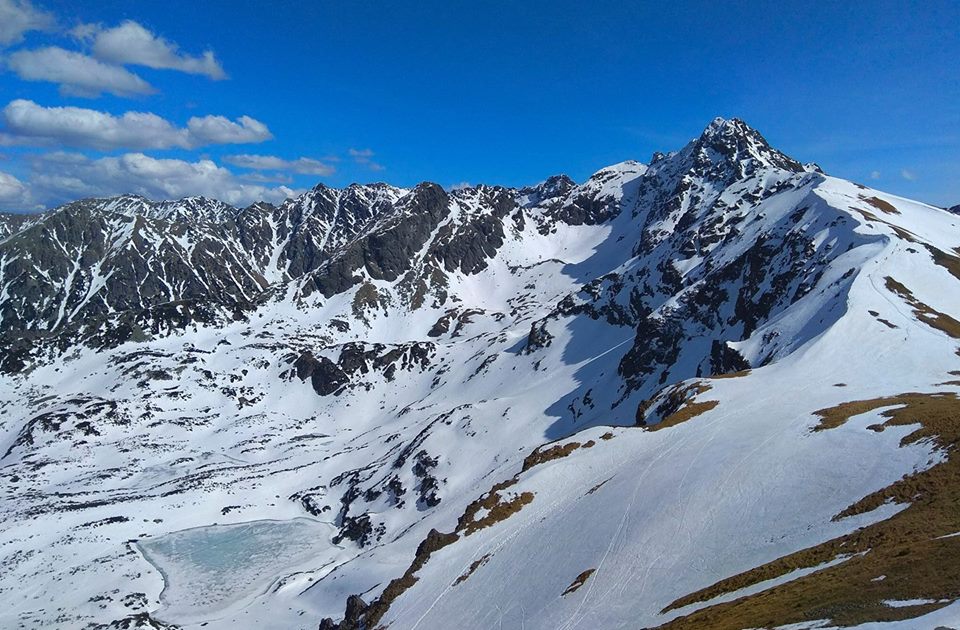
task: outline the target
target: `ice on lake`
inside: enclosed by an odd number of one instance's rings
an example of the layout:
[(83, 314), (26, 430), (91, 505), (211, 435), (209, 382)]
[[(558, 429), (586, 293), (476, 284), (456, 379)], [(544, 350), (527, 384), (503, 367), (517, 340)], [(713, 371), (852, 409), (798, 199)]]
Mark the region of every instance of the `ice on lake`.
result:
[(137, 545), (144, 557), (162, 573), (165, 585), (161, 597), (162, 607), (157, 616), (165, 620), (178, 623), (203, 621), (240, 606), (269, 589), (276, 579), (294, 572), (319, 567), (330, 561), (339, 550), (331, 544), (330, 539), (334, 529), (331, 525), (304, 518), (285, 521), (262, 520), (228, 525), (216, 525), (183, 530), (152, 539), (138, 541)]

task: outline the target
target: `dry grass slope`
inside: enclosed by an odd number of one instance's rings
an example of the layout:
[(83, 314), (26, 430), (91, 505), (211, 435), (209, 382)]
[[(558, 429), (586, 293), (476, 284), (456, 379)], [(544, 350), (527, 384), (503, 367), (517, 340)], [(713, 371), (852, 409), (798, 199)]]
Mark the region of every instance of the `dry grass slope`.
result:
[[(638, 408), (636, 425), (643, 427), (650, 431), (654, 431), (680, 424), (712, 409), (718, 405), (719, 401), (692, 402), (695, 397), (710, 390), (712, 386), (702, 381), (698, 381), (691, 384), (685, 384), (681, 383), (671, 387), (664, 393), (642, 402)], [(658, 422), (651, 424), (646, 420), (658, 417), (662, 419)], [(654, 409), (653, 406), (657, 400), (660, 400)]]
[(862, 199), (867, 203), (885, 213), (890, 214), (901, 214), (897, 208), (888, 202), (875, 197), (866, 197)]
[[(766, 627), (826, 619), (835, 626), (850, 626), (863, 623), (913, 619), (960, 599), (960, 536), (945, 537), (960, 530), (960, 401), (954, 393), (906, 393), (897, 396), (850, 402), (817, 412), (821, 419), (814, 431), (832, 430), (846, 423), (851, 417), (880, 409), (885, 421), (869, 428), (879, 431), (891, 426), (918, 426), (901, 441), (901, 446), (927, 440), (946, 457), (926, 470), (910, 474), (888, 487), (864, 497), (835, 516), (836, 520), (870, 511), (888, 502), (910, 505), (892, 517), (843, 536), (778, 559), (673, 601), (663, 612), (711, 599), (804, 568), (811, 568), (842, 557), (847, 560), (770, 589), (726, 603), (709, 606), (660, 626), (672, 630), (699, 628), (726, 630)], [(900, 607), (888, 606), (885, 601), (910, 599), (933, 602)]]
[(914, 314), (923, 322), (955, 339), (960, 339), (960, 322), (949, 315), (939, 312), (917, 299), (907, 287), (888, 275), (885, 279), (886, 288), (898, 295), (914, 309)]
[[(931, 245), (924, 245), (933, 258), (934, 263), (944, 268), (956, 278), (960, 280), (960, 257), (945, 252)], [(954, 251), (960, 254), (960, 248), (955, 248)]]

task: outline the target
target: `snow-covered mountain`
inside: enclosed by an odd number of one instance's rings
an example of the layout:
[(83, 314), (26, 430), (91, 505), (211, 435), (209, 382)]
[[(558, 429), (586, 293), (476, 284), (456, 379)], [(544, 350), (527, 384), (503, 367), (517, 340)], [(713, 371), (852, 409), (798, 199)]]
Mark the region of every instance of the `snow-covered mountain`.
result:
[(0, 367), (0, 510), (0, 627), (125, 628), (584, 628), (927, 627), (960, 622), (960, 456), (960, 355), (960, 216), (826, 175), (779, 152), (742, 121), (717, 119), (680, 151), (603, 168), (581, 185), (559, 175), (531, 188), (356, 185), (340, 190), (319, 186), (295, 199), (240, 209), (204, 197), (157, 203), (138, 197), (78, 201), (43, 214), (0, 221)]

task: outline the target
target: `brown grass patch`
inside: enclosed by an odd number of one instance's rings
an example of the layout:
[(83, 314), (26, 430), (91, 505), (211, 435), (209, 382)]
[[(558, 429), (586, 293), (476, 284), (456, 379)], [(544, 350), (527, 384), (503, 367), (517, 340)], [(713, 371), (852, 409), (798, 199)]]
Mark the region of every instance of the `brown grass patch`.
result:
[[(849, 559), (778, 586), (730, 602), (709, 606), (659, 627), (672, 630), (703, 628), (737, 630), (748, 627), (767, 627), (825, 619), (832, 625), (849, 626), (865, 623), (914, 619), (960, 599), (960, 536), (944, 538), (960, 529), (960, 402), (954, 393), (908, 393), (895, 396), (846, 403), (816, 412), (822, 418), (815, 432), (839, 427), (852, 417), (882, 408), (885, 421), (870, 428), (879, 431), (891, 426), (920, 425), (901, 441), (901, 446), (928, 439), (947, 458), (923, 471), (909, 474), (890, 486), (864, 497), (835, 516), (835, 520), (871, 511), (889, 502), (910, 504), (906, 509), (883, 521), (736, 575), (672, 602), (663, 612), (711, 599), (804, 568), (811, 568), (839, 558)], [(885, 601), (906, 599), (932, 600), (936, 603), (899, 607), (888, 606)]]
[(753, 371), (750, 369), (741, 370), (722, 374), (711, 375), (710, 379), (723, 379), (738, 378), (743, 377), (748, 375)]
[(489, 561), (492, 556), (488, 553), (472, 563), (466, 572), (457, 578), (453, 585), (456, 586), (464, 582), (478, 569)]
[(863, 201), (883, 212), (887, 214), (893, 214), (898, 215), (902, 213), (897, 208), (887, 201), (874, 197), (862, 197)]
[(579, 574), (561, 595), (562, 596), (572, 593), (579, 589), (595, 571), (597, 569), (591, 568)]
[(538, 447), (524, 459), (521, 471), (522, 473), (540, 464), (553, 460), (565, 457), (582, 446), (580, 442), (573, 441), (565, 444), (552, 446), (548, 448)]
[(715, 408), (719, 403), (719, 401), (714, 400), (710, 401), (688, 403), (679, 410), (663, 419), (662, 421), (648, 428), (649, 431), (654, 431), (666, 428), (680, 424)]
[[(711, 386), (707, 382), (698, 381), (691, 384), (685, 385), (681, 383), (670, 387), (665, 394), (659, 394), (648, 400), (643, 402), (638, 410), (636, 426), (644, 427), (651, 432), (679, 424), (710, 410), (718, 405), (719, 401), (692, 402), (695, 397), (710, 390)], [(646, 420), (646, 413), (657, 399), (659, 403), (650, 415), (654, 417), (659, 417), (660, 421), (649, 425)]]
[[(530, 492), (524, 492), (505, 501), (498, 492), (491, 492), (483, 499), (470, 505), (475, 508), (465, 513), (458, 522), (457, 531), (462, 531), (468, 536), (482, 529), (489, 527), (506, 519), (518, 512), (526, 505), (532, 502), (534, 498), (534, 494)], [(484, 508), (488, 511), (479, 519), (473, 520), (480, 508)]]
[(881, 223), (890, 228), (896, 235), (902, 239), (912, 243), (918, 243), (919, 241), (915, 234), (904, 229), (876, 216), (868, 211), (856, 208), (850, 207), (851, 210), (862, 215), (866, 221)]
[[(545, 462), (562, 458), (567, 456), (579, 448), (591, 448), (597, 444), (594, 440), (590, 440), (582, 444), (575, 441), (559, 445), (550, 446), (549, 448), (539, 447), (529, 454), (523, 461), (521, 472), (525, 472), (534, 467)], [(612, 433), (606, 433), (600, 439), (610, 439), (604, 436), (608, 435), (612, 438)]]
[(960, 257), (945, 252), (929, 244), (925, 244), (926, 248), (931, 255), (934, 263), (944, 268), (957, 279), (960, 279)]
[[(519, 473), (511, 478), (495, 484), (486, 494), (469, 504), (458, 520), (455, 533), (462, 532), (466, 535), (470, 535), (481, 529), (491, 526), (508, 518), (533, 501), (534, 495), (530, 492), (524, 492), (508, 500), (504, 500), (503, 491), (515, 485), (519, 478)], [(475, 517), (482, 509), (487, 511), (479, 520)]]
[(891, 322), (883, 318), (877, 318), (877, 322), (878, 321), (886, 326), (891, 329), (896, 329), (899, 327), (897, 326)]
[(953, 338), (960, 339), (960, 323), (949, 315), (939, 312), (918, 300), (908, 288), (888, 275), (885, 279), (886, 288), (898, 295), (912, 307), (916, 316), (922, 321), (933, 328), (941, 331)]

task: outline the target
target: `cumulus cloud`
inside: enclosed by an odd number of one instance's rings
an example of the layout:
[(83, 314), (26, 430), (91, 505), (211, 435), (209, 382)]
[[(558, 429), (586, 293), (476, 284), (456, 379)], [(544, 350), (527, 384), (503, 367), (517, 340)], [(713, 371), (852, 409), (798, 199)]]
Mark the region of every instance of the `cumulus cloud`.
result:
[(8, 104), (0, 113), (4, 126), (0, 133), (0, 145), (65, 146), (103, 150), (122, 149), (162, 149), (175, 147), (189, 149), (207, 145), (257, 143), (273, 137), (264, 123), (243, 115), (234, 122), (220, 115), (189, 118), (186, 128), (180, 128), (156, 114), (141, 112), (127, 112), (119, 116), (95, 110), (75, 107), (44, 107), (28, 100), (18, 99)]
[(362, 165), (373, 171), (381, 171), (385, 169), (385, 167), (378, 163), (373, 161), (372, 158), (375, 155), (373, 151), (369, 149), (360, 149), (350, 148), (348, 151), (349, 156), (352, 157), (355, 163)]
[(5, 209), (22, 210), (26, 209), (30, 204), (30, 194), (27, 186), (13, 175), (0, 171), (0, 208)]
[(30, 31), (45, 31), (53, 27), (55, 21), (52, 14), (36, 9), (29, 0), (0, 0), (0, 47), (18, 43), (23, 39), (24, 34)]
[(100, 197), (131, 193), (155, 199), (175, 199), (187, 196), (201, 195), (219, 199), (233, 205), (242, 206), (261, 200), (279, 202), (300, 192), (283, 185), (272, 187), (245, 182), (229, 170), (208, 159), (201, 159), (193, 162), (177, 159), (159, 159), (140, 153), (135, 153), (92, 159), (78, 153), (54, 152), (35, 158), (33, 165), (33, 176), (30, 182), (33, 196), (50, 205), (82, 197)]
[(262, 170), (285, 171), (312, 175), (329, 176), (335, 172), (335, 167), (315, 159), (303, 157), (293, 160), (287, 160), (276, 156), (262, 155), (241, 154), (224, 157), (224, 161), (242, 168), (254, 170)]
[(232, 121), (223, 116), (190, 117), (187, 126), (187, 130), (193, 146), (216, 144), (237, 144), (256, 143), (271, 139), (272, 135), (266, 125), (259, 121), (248, 116), (241, 116), (236, 121)]
[(901, 169), (900, 173), (903, 179), (910, 181), (914, 181), (918, 178), (915, 173), (907, 169)]
[(119, 66), (108, 64), (78, 52), (70, 51), (57, 47), (46, 47), (34, 50), (23, 50), (15, 52), (8, 57), (6, 65), (22, 79), (29, 81), (45, 81), (59, 84), (61, 93), (68, 95), (87, 97), (97, 97), (106, 92), (119, 96), (131, 96), (151, 94), (157, 92), (150, 84), (135, 74)]
[(192, 74), (203, 75), (215, 80), (227, 79), (227, 75), (212, 51), (207, 51), (195, 56), (181, 53), (178, 45), (153, 33), (135, 21), (128, 20), (115, 27), (105, 29), (98, 26), (86, 24), (76, 28), (72, 31), (76, 37), (92, 41), (92, 51), (94, 56), (101, 60), (120, 65), (138, 65), (158, 69), (170, 69)]

